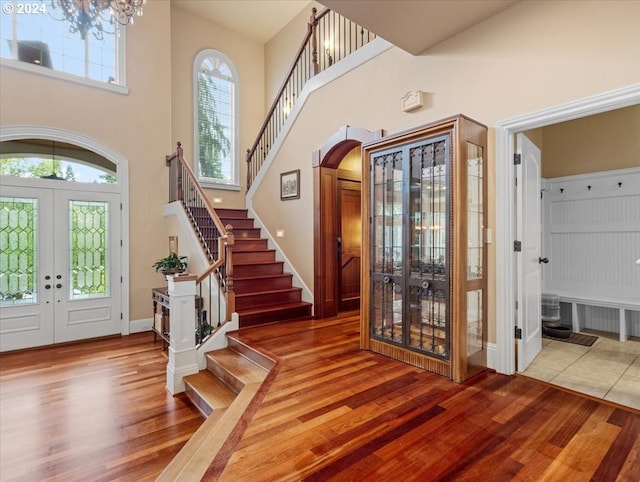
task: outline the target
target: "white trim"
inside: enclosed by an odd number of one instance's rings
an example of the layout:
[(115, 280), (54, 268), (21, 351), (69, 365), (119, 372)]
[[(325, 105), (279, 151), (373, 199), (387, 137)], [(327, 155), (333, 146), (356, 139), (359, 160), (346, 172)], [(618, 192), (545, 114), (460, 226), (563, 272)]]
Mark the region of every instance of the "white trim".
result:
[(515, 257), (513, 253), (513, 244), (515, 229), (515, 210), (513, 205), (515, 168), (513, 163), (514, 145), (513, 136), (518, 132), (575, 119), (633, 105), (640, 104), (640, 84), (634, 84), (629, 86), (509, 119), (496, 122), (496, 275), (496, 353), (495, 368), (499, 373), (510, 374), (515, 373), (514, 326), (515, 304), (516, 294), (513, 287), (515, 278)]
[[(0, 142), (22, 139), (36, 138), (71, 143), (101, 155), (117, 165), (117, 184), (122, 205), (122, 209), (120, 214), (122, 243), (120, 259), (121, 263), (120, 270), (122, 277), (121, 290), (122, 334), (127, 336), (130, 332), (129, 314), (129, 195), (128, 160), (124, 155), (93, 139), (78, 133), (48, 126), (26, 125), (16, 125), (12, 126), (1, 126), (0, 131)], [(107, 185), (96, 184), (93, 189), (113, 192), (111, 186)], [(86, 189), (87, 184), (79, 184)]]
[[(202, 186), (211, 189), (234, 190), (240, 190), (240, 156), (239, 141), (240, 133), (239, 129), (240, 121), (239, 115), (240, 107), (240, 83), (238, 71), (232, 60), (225, 54), (215, 49), (204, 49), (197, 54), (194, 60), (192, 68), (192, 74), (193, 141), (194, 139), (193, 150), (194, 155), (193, 159), (194, 171), (198, 180)], [(204, 60), (210, 57), (215, 57), (219, 58), (228, 65), (231, 70), (233, 79), (233, 124), (234, 136), (231, 156), (232, 168), (232, 178), (230, 183), (218, 183), (211, 181), (200, 179), (199, 154), (199, 134), (198, 129), (199, 121), (198, 116), (197, 75), (200, 70), (200, 66)]]
[(492, 369), (496, 369), (496, 367), (497, 347), (495, 343), (487, 343), (487, 368)]
[(129, 324), (129, 329), (130, 327), (129, 333), (132, 334), (134, 333), (149, 332), (152, 330), (153, 322), (153, 318), (147, 318), (145, 319), (131, 320)]

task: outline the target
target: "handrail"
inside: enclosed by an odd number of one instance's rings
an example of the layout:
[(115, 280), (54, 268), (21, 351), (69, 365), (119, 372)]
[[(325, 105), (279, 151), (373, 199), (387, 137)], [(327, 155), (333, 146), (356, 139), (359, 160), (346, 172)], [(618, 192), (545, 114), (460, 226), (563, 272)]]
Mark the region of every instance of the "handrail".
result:
[[(167, 156), (166, 163), (168, 167), (173, 159), (177, 159), (182, 167), (189, 177), (203, 202), (208, 212), (215, 224), (217, 228), (221, 233), (225, 231), (223, 223), (217, 215), (211, 203), (204, 192), (193, 171), (186, 161), (184, 159), (183, 154), (183, 150), (181, 142), (177, 142), (176, 153)], [(184, 198), (179, 200), (184, 201)]]
[[(309, 79), (360, 48), (374, 39), (376, 35), (359, 25), (327, 8), (318, 13), (313, 7), (306, 33), (284, 80), (279, 89), (255, 140), (250, 149), (246, 151), (247, 173), (247, 190), (250, 188), (267, 157), (303, 87)], [(324, 55), (318, 56), (318, 45), (323, 45)]]
[[(202, 284), (209, 278), (208, 296), (210, 308), (208, 312), (211, 316), (212, 284), (212, 277), (216, 275), (218, 287), (223, 288), (218, 292), (225, 296), (227, 308), (224, 321), (230, 320), (235, 307), (235, 294), (233, 288), (233, 278), (232, 253), (234, 241), (233, 226), (223, 224), (199, 183), (192, 169), (186, 162), (183, 156), (182, 144), (178, 141), (176, 152), (166, 156), (166, 165), (170, 168), (169, 202), (180, 202), (191, 220), (195, 235), (199, 238), (200, 243), (209, 261), (209, 265), (202, 274), (197, 277), (196, 284), (202, 292)], [(209, 218), (212, 223), (201, 221)], [(200, 323), (204, 320), (196, 320)]]

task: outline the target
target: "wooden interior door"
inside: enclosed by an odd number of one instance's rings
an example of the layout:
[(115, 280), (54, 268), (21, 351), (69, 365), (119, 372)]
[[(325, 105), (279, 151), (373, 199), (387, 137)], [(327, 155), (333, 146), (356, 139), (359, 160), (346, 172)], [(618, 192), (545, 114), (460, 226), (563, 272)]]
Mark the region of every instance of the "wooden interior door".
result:
[(360, 277), (361, 255), (361, 183), (357, 181), (339, 179), (338, 183), (339, 215), (338, 237), (337, 241), (338, 247), (338, 279), (339, 311), (358, 309), (360, 305)]

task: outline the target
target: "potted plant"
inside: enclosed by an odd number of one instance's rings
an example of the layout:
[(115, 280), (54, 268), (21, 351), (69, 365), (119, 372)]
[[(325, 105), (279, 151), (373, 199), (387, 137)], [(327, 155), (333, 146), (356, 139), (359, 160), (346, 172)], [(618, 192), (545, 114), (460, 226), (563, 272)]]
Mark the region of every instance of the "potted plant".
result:
[(178, 256), (176, 252), (172, 252), (169, 256), (162, 258), (158, 260), (152, 265), (158, 273), (159, 271), (164, 275), (181, 273), (185, 271), (187, 267), (186, 256)]

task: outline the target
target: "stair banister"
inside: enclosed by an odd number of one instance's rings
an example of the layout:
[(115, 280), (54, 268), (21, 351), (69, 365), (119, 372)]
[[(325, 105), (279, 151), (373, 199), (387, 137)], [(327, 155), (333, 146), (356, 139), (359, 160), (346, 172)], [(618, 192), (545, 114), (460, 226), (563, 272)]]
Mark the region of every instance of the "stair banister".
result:
[[(196, 178), (194, 172), (184, 159), (182, 144), (178, 141), (175, 153), (166, 156), (166, 165), (170, 168), (169, 202), (180, 202), (188, 216), (193, 220), (196, 215), (202, 215), (203, 208), (213, 223), (213, 229), (201, 229), (194, 226), (194, 231), (200, 242), (210, 263), (206, 270), (197, 277), (196, 283), (202, 293), (203, 282), (209, 277), (209, 311), (211, 326), (220, 326), (220, 322), (230, 320), (235, 307), (235, 294), (233, 288), (232, 269), (231, 265), (234, 240), (233, 226), (229, 224), (224, 225), (217, 214)], [(224, 286), (222, 292), (226, 299), (225, 319), (214, 323), (211, 317), (211, 292), (212, 286), (211, 279), (216, 274), (219, 286)], [(196, 320), (199, 325), (204, 320)], [(211, 241), (215, 242), (214, 246), (210, 245)]]
[[(247, 189), (249, 189), (252, 181), (257, 174), (253, 160), (257, 154), (258, 148), (261, 147), (263, 152), (263, 156), (266, 157), (265, 149), (270, 147), (263, 145), (266, 132), (270, 129), (269, 136), (274, 140), (282, 126), (273, 124), (274, 117), (286, 117), (286, 113), (283, 110), (283, 97), (286, 91), (290, 89), (292, 79), (296, 73), (303, 76), (302, 81), (297, 83), (293, 88), (298, 87), (297, 91), (299, 92), (308, 78), (312, 77), (318, 73), (317, 48), (317, 32), (318, 18), (330, 10), (325, 8), (317, 18), (316, 14), (317, 10), (314, 6), (308, 26), (307, 32), (300, 45), (286, 76), (283, 81), (280, 87), (261, 127), (254, 143), (250, 149), (247, 149), (246, 159), (247, 163)], [(305, 52), (309, 48), (309, 38), (312, 38), (311, 65), (308, 72), (298, 72), (298, 67)], [(293, 91), (290, 92), (293, 98), (297, 93)]]
[[(304, 38), (266, 116), (254, 143), (246, 152), (247, 172), (247, 190), (251, 186), (267, 157), (301, 91), (308, 80), (338, 61), (354, 52), (375, 38), (375, 34), (344, 17), (326, 8), (319, 12), (313, 8)], [(323, 48), (325, 55), (319, 56), (319, 48)]]
[(225, 227), (225, 235), (218, 238), (218, 251), (220, 254), (220, 258), (210, 265), (196, 280), (196, 284), (199, 285), (207, 278), (213, 275), (214, 271), (225, 265), (226, 267), (225, 285), (226, 289), (226, 315), (225, 320), (230, 320), (232, 314), (235, 310), (235, 293), (233, 287), (233, 273), (232, 254), (235, 238), (232, 225), (228, 224)]
[[(225, 232), (225, 228), (212, 206), (210, 201), (204, 192), (193, 171), (183, 157), (183, 150), (181, 142), (177, 143), (176, 153), (167, 156), (166, 165), (171, 166), (171, 161), (177, 158), (185, 171), (188, 175), (197, 191), (215, 224), (220, 233)], [(172, 199), (170, 194), (170, 201), (179, 200), (185, 202), (184, 197), (181, 172), (179, 171), (176, 180), (178, 184), (177, 195), (176, 199)]]

